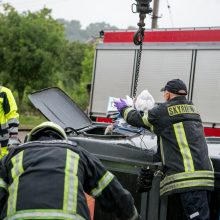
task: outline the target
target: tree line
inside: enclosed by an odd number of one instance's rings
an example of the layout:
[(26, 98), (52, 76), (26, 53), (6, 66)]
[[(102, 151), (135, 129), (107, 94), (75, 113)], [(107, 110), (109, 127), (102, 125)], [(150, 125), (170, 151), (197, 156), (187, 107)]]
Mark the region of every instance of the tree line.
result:
[[(68, 21), (61, 19), (54, 19), (51, 15), (51, 10), (46, 8), (36, 12), (29, 11), (21, 13), (17, 11), (10, 4), (3, 4), (3, 9), (0, 13), (0, 70), (1, 84), (10, 88), (15, 95), (19, 108), (20, 112), (30, 111), (31, 107), (30, 103), (27, 98), (27, 95), (32, 92), (44, 88), (53, 86), (57, 86), (67, 92), (84, 110), (88, 104), (88, 93), (86, 90), (86, 85), (91, 82), (93, 67), (94, 49), (95, 45), (87, 43), (89, 39), (98, 37), (101, 30), (115, 30), (119, 29), (104, 22), (92, 23), (82, 30), (80, 22), (76, 20)], [(127, 27), (130, 29), (135, 29), (135, 27)]]
[(99, 32), (102, 30), (117, 30), (119, 29), (115, 26), (112, 26), (104, 22), (94, 23), (89, 24), (85, 29), (82, 29), (80, 21), (74, 20), (69, 21), (62, 19), (57, 19), (57, 21), (64, 25), (65, 29), (65, 36), (68, 40), (73, 41), (86, 42), (93, 38), (99, 37)]
[[(103, 22), (92, 23), (88, 25), (85, 29), (82, 29), (82, 27), (80, 21), (76, 20), (66, 21), (68, 20), (61, 19), (57, 19), (57, 21), (64, 25), (65, 29), (65, 36), (68, 40), (73, 41), (86, 42), (97, 37), (99, 37), (99, 32), (102, 30), (119, 30), (119, 28), (115, 26), (111, 26), (110, 24)], [(127, 29), (132, 30), (136, 30), (137, 28), (138, 27), (128, 26)]]
[(28, 93), (44, 88), (54, 86), (58, 86), (66, 92), (84, 109), (88, 102), (88, 95), (86, 91), (86, 84), (91, 82), (93, 63), (94, 49), (94, 45), (84, 43), (77, 41), (71, 41), (66, 38), (65, 33), (65, 26), (60, 22), (52, 18), (50, 9), (45, 8), (37, 12), (33, 13), (29, 11), (28, 12), (18, 13), (10, 4), (5, 4), (0, 15), (0, 70), (1, 84), (10, 88), (15, 95), (19, 107), (19, 111), (29, 111), (31, 106), (27, 98)]

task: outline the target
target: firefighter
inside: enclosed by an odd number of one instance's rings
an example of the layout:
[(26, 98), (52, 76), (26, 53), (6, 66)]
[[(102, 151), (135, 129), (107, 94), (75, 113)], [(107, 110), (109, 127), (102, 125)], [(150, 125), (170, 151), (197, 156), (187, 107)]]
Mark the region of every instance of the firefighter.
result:
[(128, 191), (124, 189), (113, 174), (105, 169), (99, 160), (75, 143), (68, 141), (64, 130), (58, 125), (51, 122), (44, 122), (33, 129), (26, 137), (25, 143), (16, 147), (10, 149), (9, 154), (2, 159), (0, 170), (0, 203), (1, 215), (0, 219), (16, 220), (17, 219), (72, 219), (77, 220), (90, 219), (89, 212), (84, 192), (93, 196), (100, 205), (103, 210), (114, 213), (117, 219), (121, 219), (134, 220), (139, 218), (131, 195)]
[(207, 197), (208, 190), (214, 190), (214, 173), (211, 160), (208, 155), (208, 149), (205, 138), (201, 119), (199, 113), (193, 103), (186, 99), (187, 92), (187, 88), (184, 82), (179, 79), (174, 79), (168, 82), (162, 90), (165, 102), (156, 106), (152, 109), (145, 112), (141, 112), (131, 107), (127, 106), (127, 103), (122, 99), (119, 101), (115, 102), (115, 105), (127, 122), (132, 125), (138, 127), (144, 127), (157, 135), (158, 139), (158, 143), (162, 160), (164, 167), (164, 177), (160, 184), (160, 192), (161, 196), (172, 195), (170, 194), (179, 193), (184, 212), (188, 219), (193, 220), (209, 220), (209, 209)]
[(7, 154), (8, 152), (7, 148), (9, 144), (14, 144), (18, 142), (18, 133), (19, 119), (19, 115), (17, 111), (17, 106), (13, 95), (10, 89), (7, 88), (3, 86), (0, 86), (0, 150), (0, 158)]

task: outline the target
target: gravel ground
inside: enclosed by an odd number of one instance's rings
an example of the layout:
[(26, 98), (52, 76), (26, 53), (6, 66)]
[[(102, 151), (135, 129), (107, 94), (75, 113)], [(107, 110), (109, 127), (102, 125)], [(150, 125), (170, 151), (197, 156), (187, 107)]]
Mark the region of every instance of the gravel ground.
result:
[(24, 139), (26, 135), (29, 131), (30, 130), (24, 129), (20, 130), (19, 131), (18, 137), (19, 135), (19, 139), (23, 144), (24, 140)]

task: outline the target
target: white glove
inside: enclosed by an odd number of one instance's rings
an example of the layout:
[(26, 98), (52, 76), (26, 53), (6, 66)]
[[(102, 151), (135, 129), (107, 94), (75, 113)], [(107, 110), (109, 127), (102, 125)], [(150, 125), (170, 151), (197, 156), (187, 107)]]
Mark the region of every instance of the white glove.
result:
[(105, 130), (104, 135), (112, 135), (113, 129), (113, 124), (111, 124), (107, 126)]
[(13, 134), (14, 135), (10, 135), (8, 144), (9, 148), (11, 146), (19, 145), (20, 143), (20, 142), (17, 135)]
[(126, 100), (125, 100), (128, 106), (134, 107), (134, 103), (133, 100), (130, 96), (126, 95)]
[(150, 94), (148, 90), (143, 90), (138, 96), (136, 99), (135, 104), (135, 108), (140, 111), (147, 111), (153, 108), (155, 104), (155, 101), (151, 94)]

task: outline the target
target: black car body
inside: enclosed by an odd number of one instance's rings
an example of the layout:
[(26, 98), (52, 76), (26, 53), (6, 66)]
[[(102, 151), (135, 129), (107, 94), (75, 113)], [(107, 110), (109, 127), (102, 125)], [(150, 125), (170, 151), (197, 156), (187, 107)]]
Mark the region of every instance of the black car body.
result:
[[(33, 105), (49, 120), (58, 124), (66, 130), (69, 140), (77, 142), (84, 148), (98, 157), (102, 161), (104, 165), (116, 175), (123, 186), (131, 192), (135, 200), (136, 205), (143, 219), (152, 220), (170, 220), (183, 219), (180, 202), (175, 196), (168, 198), (160, 198), (159, 193), (160, 176), (155, 176), (153, 180), (153, 185), (150, 192), (140, 194), (136, 192), (136, 181), (137, 175), (141, 167), (146, 166), (154, 170), (162, 168), (162, 163), (158, 160), (157, 149), (157, 137), (148, 131), (140, 132), (140, 133), (122, 129), (117, 129), (113, 135), (104, 135), (104, 131), (109, 124), (92, 122), (88, 116), (78, 107), (74, 101), (69, 98), (63, 91), (56, 87), (52, 87), (35, 92), (28, 96)], [(212, 220), (219, 220), (220, 204), (220, 139), (215, 137), (207, 138), (207, 142), (209, 147), (209, 153), (215, 169), (215, 190), (210, 197), (211, 201), (211, 208)], [(103, 213), (96, 205), (95, 214), (95, 219), (114, 219), (111, 215)]]

